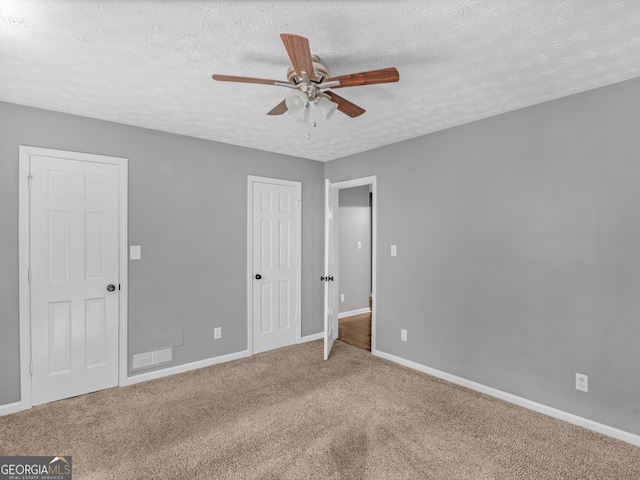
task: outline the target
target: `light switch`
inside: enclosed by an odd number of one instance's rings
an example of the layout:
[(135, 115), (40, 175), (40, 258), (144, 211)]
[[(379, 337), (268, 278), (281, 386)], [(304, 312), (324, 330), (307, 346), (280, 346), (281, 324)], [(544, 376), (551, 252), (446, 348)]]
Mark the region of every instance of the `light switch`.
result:
[(362, 243), (363, 242), (359, 241), (357, 243), (357, 248), (360, 249), (362, 248)]
[(391, 256), (397, 256), (397, 246), (395, 245), (391, 245)]
[(141, 258), (141, 246), (130, 246), (130, 260), (140, 260)]

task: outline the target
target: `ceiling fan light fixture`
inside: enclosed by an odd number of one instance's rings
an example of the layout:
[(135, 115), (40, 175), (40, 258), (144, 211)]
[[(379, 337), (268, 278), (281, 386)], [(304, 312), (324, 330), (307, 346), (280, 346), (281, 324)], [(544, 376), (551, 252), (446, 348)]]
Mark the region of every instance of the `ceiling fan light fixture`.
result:
[(324, 97), (319, 97), (315, 104), (317, 109), (320, 113), (323, 120), (326, 120), (330, 118), (336, 110), (338, 106), (338, 104)]
[(296, 118), (301, 119), (307, 110), (307, 116), (308, 114), (309, 100), (306, 94), (298, 90), (288, 95), (285, 99), (285, 103), (287, 108), (287, 112)]

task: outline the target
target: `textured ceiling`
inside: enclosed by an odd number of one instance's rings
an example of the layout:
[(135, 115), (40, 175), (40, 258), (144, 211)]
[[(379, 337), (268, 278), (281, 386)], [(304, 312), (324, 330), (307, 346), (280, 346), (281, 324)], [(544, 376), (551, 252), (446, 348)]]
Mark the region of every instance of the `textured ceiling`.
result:
[[(0, 0), (0, 100), (312, 159), (326, 161), (541, 102), (640, 76), (640, 3), (636, 0), (531, 0), (332, 1), (296, 2), (291, 1), (49, 0)], [(279, 36), (281, 32), (303, 35), (334, 76), (393, 66), (400, 70), (400, 83), (344, 88), (338, 93), (368, 111), (354, 120), (338, 112), (328, 122), (310, 130), (287, 115), (269, 117), (265, 114), (290, 92), (288, 88), (212, 81), (213, 72), (285, 80), (289, 61)]]

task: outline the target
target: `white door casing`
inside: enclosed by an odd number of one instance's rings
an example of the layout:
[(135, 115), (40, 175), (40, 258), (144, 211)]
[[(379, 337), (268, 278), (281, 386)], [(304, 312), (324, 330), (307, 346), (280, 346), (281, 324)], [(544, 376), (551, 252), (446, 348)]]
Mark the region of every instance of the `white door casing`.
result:
[(249, 202), (248, 280), (249, 296), (249, 353), (256, 353), (300, 342), (301, 328), (300, 320), (301, 300), (300, 280), (301, 276), (301, 184), (296, 182), (249, 176), (248, 182)]
[(334, 342), (338, 337), (338, 298), (337, 257), (336, 251), (337, 231), (336, 226), (339, 223), (337, 217), (339, 213), (338, 204), (338, 191), (327, 178), (325, 181), (325, 260), (323, 281), (324, 283), (324, 360), (328, 359)]
[(377, 310), (378, 306), (377, 297), (377, 177), (373, 176), (343, 181), (335, 183), (325, 180), (325, 275), (333, 276), (335, 281), (325, 282), (325, 303), (324, 312), (325, 324), (324, 335), (325, 339), (324, 358), (328, 360), (333, 342), (338, 335), (338, 316), (337, 311), (339, 278), (335, 275), (338, 271), (338, 240), (339, 236), (337, 216), (335, 212), (339, 212), (338, 206), (339, 190), (366, 185), (370, 185), (372, 196), (372, 222), (371, 227), (372, 247), (372, 263), (371, 268), (373, 305), (372, 303), (371, 353), (377, 356), (376, 338)]
[(26, 267), (26, 283), (21, 282), (21, 340), (24, 350), (21, 354), (22, 408), (120, 385), (126, 376), (126, 360), (122, 369), (122, 358), (126, 359), (126, 302), (126, 229), (126, 209), (126, 200), (122, 198), (126, 188), (126, 159), (27, 147), (20, 147), (21, 180), (27, 183), (26, 193), (21, 190), (21, 272)]

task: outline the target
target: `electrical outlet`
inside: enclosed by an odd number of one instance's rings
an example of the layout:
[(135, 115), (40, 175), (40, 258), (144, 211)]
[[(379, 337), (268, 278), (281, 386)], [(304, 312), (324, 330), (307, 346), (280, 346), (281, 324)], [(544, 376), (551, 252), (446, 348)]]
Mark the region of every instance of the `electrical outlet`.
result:
[(215, 327), (214, 330), (214, 340), (221, 339), (222, 337), (222, 328), (220, 327)]
[(340, 297), (340, 301), (343, 302), (345, 301), (345, 297), (344, 294), (341, 294)]
[(175, 344), (176, 347), (183, 346), (184, 344), (184, 335), (182, 334), (178, 334), (180, 335), (176, 335), (176, 339)]
[(588, 376), (584, 374), (576, 373), (576, 384), (575, 388), (581, 391), (588, 392)]
[(401, 341), (407, 341), (407, 331), (406, 329), (402, 329), (400, 330), (401, 336)]
[(395, 245), (391, 245), (391, 256), (397, 256), (397, 246)]

